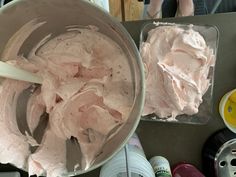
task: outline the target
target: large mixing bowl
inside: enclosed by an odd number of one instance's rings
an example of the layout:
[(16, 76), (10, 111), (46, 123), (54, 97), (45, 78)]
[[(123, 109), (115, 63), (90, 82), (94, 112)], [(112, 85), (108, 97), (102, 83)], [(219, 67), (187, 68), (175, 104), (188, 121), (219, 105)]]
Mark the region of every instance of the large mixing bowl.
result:
[(134, 132), (139, 122), (144, 102), (144, 79), (143, 66), (137, 49), (133, 41), (130, 36), (120, 23), (116, 21), (101, 9), (98, 8), (88, 2), (81, 0), (16, 0), (0, 8), (0, 25), (1, 23), (0, 32), (0, 52), (2, 53), (8, 41), (16, 31), (17, 31), (25, 24), (33, 19), (38, 18), (42, 21), (48, 22), (39, 30), (34, 31), (20, 49), (20, 53), (27, 55), (32, 48), (36, 44), (47, 34), (52, 33), (59, 34), (64, 30), (66, 26), (73, 25), (78, 25), (82, 26), (93, 25), (98, 27), (100, 32), (106, 35), (115, 41), (125, 52), (128, 58), (133, 80), (133, 87), (135, 94), (132, 110), (124, 126), (119, 130), (117, 134), (106, 143), (100, 155), (96, 159), (92, 166), (85, 170), (71, 171), (68, 175), (73, 175), (82, 174), (92, 170), (102, 165), (110, 159), (123, 147)]

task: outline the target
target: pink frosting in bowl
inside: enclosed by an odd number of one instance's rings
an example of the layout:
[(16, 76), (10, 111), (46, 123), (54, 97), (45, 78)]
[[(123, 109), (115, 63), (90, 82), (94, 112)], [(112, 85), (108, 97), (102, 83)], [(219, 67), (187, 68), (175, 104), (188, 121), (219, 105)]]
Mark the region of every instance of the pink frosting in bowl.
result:
[[(144, 100), (144, 75), (143, 68), (137, 48), (128, 33), (119, 23), (112, 20), (110, 16), (85, 1), (43, 0), (21, 0), (10, 3), (1, 9), (0, 20), (4, 27), (1, 31), (0, 37), (2, 41), (1, 45), (2, 57), (8, 63), (40, 75), (43, 79), (42, 85), (33, 85), (29, 83), (7, 79), (1, 81), (0, 89), (1, 105), (0, 117), (1, 121), (0, 126), (4, 132), (0, 139), (0, 163), (10, 163), (17, 167), (28, 171), (30, 175), (67, 176), (82, 174), (97, 168), (105, 163), (123, 147), (134, 132), (139, 122)], [(8, 20), (4, 20), (6, 13)]]

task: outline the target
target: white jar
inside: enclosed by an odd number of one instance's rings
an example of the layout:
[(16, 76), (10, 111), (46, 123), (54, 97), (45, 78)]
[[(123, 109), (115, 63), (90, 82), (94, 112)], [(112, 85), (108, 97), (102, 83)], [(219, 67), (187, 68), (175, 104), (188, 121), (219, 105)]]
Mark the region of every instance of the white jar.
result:
[(170, 166), (170, 165), (167, 159), (161, 156), (154, 156), (156, 157), (152, 157), (149, 161), (150, 162), (152, 167), (154, 170), (156, 177), (172, 177)]
[[(146, 158), (145, 153), (144, 155), (143, 149), (141, 145), (137, 135), (135, 133), (131, 138), (127, 144), (125, 148), (124, 148), (106, 164), (103, 166), (100, 172), (100, 177), (127, 177), (127, 174), (130, 173), (132, 177), (140, 177), (138, 176), (147, 177), (155, 177), (155, 175), (151, 165)], [(129, 168), (128, 172), (127, 168)]]

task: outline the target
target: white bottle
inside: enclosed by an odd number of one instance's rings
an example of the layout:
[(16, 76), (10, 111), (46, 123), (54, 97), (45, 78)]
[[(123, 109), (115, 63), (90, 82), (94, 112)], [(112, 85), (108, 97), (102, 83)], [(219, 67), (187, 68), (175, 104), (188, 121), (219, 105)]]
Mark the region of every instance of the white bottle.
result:
[[(125, 148), (124, 148), (115, 156), (107, 163), (102, 167), (100, 173), (100, 177), (125, 177), (129, 176), (126, 174), (130, 173), (130, 177), (141, 177), (139, 176), (146, 177), (155, 177), (155, 175), (151, 165), (146, 158), (145, 153), (144, 155), (143, 149), (141, 145), (137, 135), (135, 133), (130, 139)], [(129, 171), (127, 171), (127, 166), (129, 169)]]
[(167, 159), (161, 156), (154, 156), (156, 157), (152, 157), (149, 161), (150, 162), (153, 169), (154, 169), (155, 175), (157, 177), (172, 177), (171, 171), (169, 163)]

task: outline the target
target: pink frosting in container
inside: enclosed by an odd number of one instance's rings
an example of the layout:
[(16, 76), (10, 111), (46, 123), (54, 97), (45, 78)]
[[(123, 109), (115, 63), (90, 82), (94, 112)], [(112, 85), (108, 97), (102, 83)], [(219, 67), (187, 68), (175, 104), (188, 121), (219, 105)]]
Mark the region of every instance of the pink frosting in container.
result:
[(154, 23), (152, 24), (147, 24), (143, 29), (140, 38), (140, 52), (144, 63), (146, 76), (146, 96), (143, 114), (143, 120), (162, 121), (184, 123), (203, 124), (209, 121), (212, 109), (212, 98), (214, 67), (216, 60), (216, 56), (218, 40), (218, 31), (216, 27), (203, 25), (182, 24), (164, 23)]

